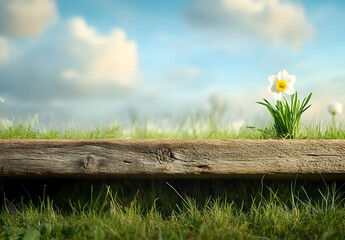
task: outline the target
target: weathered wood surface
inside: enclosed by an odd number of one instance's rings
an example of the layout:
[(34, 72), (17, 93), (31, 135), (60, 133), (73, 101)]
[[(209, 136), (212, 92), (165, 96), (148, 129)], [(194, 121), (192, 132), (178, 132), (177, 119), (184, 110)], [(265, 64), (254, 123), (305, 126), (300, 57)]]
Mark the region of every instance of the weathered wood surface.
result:
[(0, 176), (38, 177), (140, 177), (220, 177), (276, 175), (280, 176), (289, 175), (306, 175), (345, 176), (345, 141), (341, 140), (0, 140)]

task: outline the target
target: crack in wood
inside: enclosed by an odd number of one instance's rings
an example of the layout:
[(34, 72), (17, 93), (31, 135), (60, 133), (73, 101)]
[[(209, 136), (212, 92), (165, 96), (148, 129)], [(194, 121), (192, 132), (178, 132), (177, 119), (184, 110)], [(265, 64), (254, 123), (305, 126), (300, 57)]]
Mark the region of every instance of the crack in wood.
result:
[(206, 164), (201, 164), (196, 166), (199, 168), (204, 169), (211, 169), (209, 168), (211, 167)]
[(325, 157), (323, 156), (328, 157), (326, 156), (333, 157), (338, 157), (341, 155), (337, 154), (312, 154), (308, 153), (304, 155), (307, 155), (305, 156), (320, 157)]

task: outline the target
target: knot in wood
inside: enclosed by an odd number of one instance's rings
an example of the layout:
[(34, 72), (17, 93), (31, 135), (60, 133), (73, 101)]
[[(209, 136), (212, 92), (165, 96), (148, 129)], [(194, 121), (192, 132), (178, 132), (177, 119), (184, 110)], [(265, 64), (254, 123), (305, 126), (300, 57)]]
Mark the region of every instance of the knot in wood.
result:
[(89, 156), (87, 156), (83, 161), (83, 167), (86, 169), (96, 169), (98, 167), (98, 163), (97, 162), (93, 157)]
[(172, 153), (170, 149), (168, 148), (163, 147), (163, 148), (157, 150), (156, 153), (156, 157), (159, 163), (168, 163), (172, 158)]

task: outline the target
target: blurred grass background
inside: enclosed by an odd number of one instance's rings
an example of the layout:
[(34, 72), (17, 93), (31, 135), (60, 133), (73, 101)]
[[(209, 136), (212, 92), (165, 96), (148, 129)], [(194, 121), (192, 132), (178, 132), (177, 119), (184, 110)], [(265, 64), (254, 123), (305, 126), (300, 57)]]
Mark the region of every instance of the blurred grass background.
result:
[[(255, 123), (249, 123), (242, 119), (231, 121), (227, 120), (225, 113), (221, 110), (217, 109), (209, 113), (198, 113), (188, 116), (183, 116), (176, 118), (166, 118), (159, 120), (155, 120), (147, 118), (143, 118), (133, 115), (127, 123), (114, 122), (104, 126), (83, 126), (73, 123), (56, 126), (49, 126), (49, 123), (40, 123), (38, 116), (30, 117), (23, 120), (12, 120), (0, 118), (0, 139), (257, 139), (276, 138), (275, 131), (271, 122), (258, 119)], [(345, 139), (345, 126), (342, 122), (322, 121), (315, 120), (314, 122), (302, 122), (301, 131), (297, 138), (320, 139)]]

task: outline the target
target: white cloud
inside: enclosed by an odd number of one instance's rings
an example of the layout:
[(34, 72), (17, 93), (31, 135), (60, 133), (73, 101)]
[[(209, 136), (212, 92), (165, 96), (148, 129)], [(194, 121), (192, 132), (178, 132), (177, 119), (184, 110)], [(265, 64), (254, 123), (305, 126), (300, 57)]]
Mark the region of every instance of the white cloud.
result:
[(56, 20), (58, 15), (56, 5), (53, 0), (0, 0), (0, 34), (10, 37), (26, 38), (31, 37), (37, 36), (41, 34)]
[(113, 29), (109, 35), (105, 36), (98, 34), (95, 29), (87, 25), (84, 19), (80, 17), (71, 19), (68, 23), (68, 32), (70, 36), (69, 49), (69, 53), (75, 61), (69, 68), (62, 71), (59, 75), (64, 79), (81, 81), (92, 84), (115, 83), (127, 87), (132, 87), (136, 85), (138, 77), (138, 56), (136, 42), (127, 40), (126, 32), (121, 29)]
[(237, 1), (225, 0), (221, 0), (221, 3), (223, 6), (224, 7), (230, 11), (236, 12), (240, 14), (244, 14), (248, 16), (255, 14), (258, 14), (262, 12), (265, 6), (265, 3), (262, 1), (245, 0)]
[(0, 36), (0, 66), (1, 66), (7, 63), (9, 59), (10, 55), (10, 47), (8, 42), (7, 39), (4, 38)]
[(206, 30), (210, 30), (219, 37), (230, 39), (235, 36), (251, 36), (259, 39), (262, 41), (276, 44), (287, 43), (293, 48), (297, 48), (307, 40), (311, 38), (314, 34), (314, 27), (307, 21), (305, 12), (302, 6), (291, 2), (283, 2), (279, 0), (218, 0), (214, 1), (202, 0), (198, 0), (193, 3), (186, 12), (186, 19), (191, 26)]
[[(108, 34), (99, 34), (97, 30), (92, 28), (81, 18), (74, 18), (66, 22), (59, 22), (54, 32), (48, 37), (44, 37), (38, 42), (27, 49), (23, 49), (20, 54), (16, 55), (15, 61), (10, 61), (0, 73), (0, 79), (10, 79), (10, 81), (0, 81), (0, 92), (6, 92), (8, 96), (26, 101), (47, 102), (52, 100), (83, 99), (87, 98), (98, 99), (123, 98), (133, 93), (138, 85), (138, 56), (136, 42), (127, 38), (124, 30), (118, 29), (114, 29)], [(5, 51), (0, 51), (1, 55)]]

